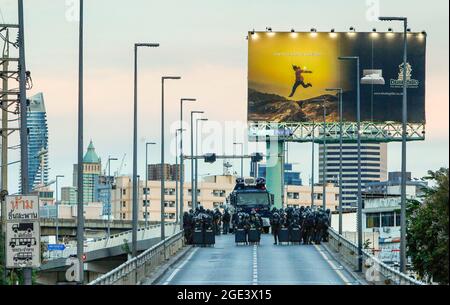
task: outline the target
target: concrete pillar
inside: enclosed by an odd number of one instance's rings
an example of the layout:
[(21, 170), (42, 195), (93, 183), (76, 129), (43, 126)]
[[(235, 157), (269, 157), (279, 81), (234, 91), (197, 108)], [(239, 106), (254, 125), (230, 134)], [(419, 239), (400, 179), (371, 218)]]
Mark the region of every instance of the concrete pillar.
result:
[(274, 195), (274, 205), (277, 209), (282, 207), (282, 167), (283, 163), (282, 161), (284, 149), (284, 143), (281, 141), (266, 141), (266, 185), (269, 192)]

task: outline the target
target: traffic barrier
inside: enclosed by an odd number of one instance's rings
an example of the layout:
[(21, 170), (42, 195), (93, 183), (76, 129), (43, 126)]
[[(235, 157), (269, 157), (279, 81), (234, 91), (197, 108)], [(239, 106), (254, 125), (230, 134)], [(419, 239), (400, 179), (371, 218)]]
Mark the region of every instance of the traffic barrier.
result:
[(134, 258), (128, 261), (109, 272), (101, 276), (87, 285), (135, 285), (140, 283), (144, 279), (158, 266), (181, 249), (184, 245), (184, 235), (183, 231), (179, 231), (179, 232), (169, 237), (153, 246)]
[[(362, 271), (365, 275), (365, 279), (370, 283), (377, 284), (392, 285), (426, 285), (424, 283), (396, 270), (384, 263), (374, 256), (363, 249), (362, 252), (363, 270)], [(357, 245), (348, 240), (331, 228), (328, 229), (329, 237), (328, 245), (335, 251), (339, 253), (343, 260), (353, 267), (357, 268), (359, 259)]]

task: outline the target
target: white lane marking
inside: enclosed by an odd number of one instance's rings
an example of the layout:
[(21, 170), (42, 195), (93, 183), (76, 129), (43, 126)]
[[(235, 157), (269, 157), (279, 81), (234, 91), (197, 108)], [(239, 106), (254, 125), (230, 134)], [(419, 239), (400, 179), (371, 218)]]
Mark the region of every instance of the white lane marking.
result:
[(253, 248), (253, 279), (252, 283), (253, 285), (257, 285), (258, 281), (258, 270), (257, 253), (257, 245), (254, 245)]
[(170, 276), (167, 279), (164, 283), (163, 285), (168, 285), (170, 282), (176, 275), (184, 266), (193, 256), (197, 251), (200, 248), (195, 248), (186, 260), (180, 265), (176, 268), (174, 270)]
[(323, 252), (321, 248), (320, 248), (316, 245), (314, 245), (314, 246), (323, 258), (331, 267), (338, 275), (343, 281), (344, 281), (345, 285), (351, 285), (351, 283), (335, 265), (332, 261), (328, 259), (328, 258)]

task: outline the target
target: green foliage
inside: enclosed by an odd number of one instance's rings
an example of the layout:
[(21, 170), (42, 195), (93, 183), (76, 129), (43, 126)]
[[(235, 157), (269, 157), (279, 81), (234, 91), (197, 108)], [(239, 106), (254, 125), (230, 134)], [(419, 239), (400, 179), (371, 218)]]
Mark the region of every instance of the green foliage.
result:
[(449, 284), (449, 188), (449, 168), (442, 168), (437, 171), (429, 171), (426, 179), (433, 183), (433, 186), (424, 190), (423, 204), (416, 200), (409, 200), (407, 208), (407, 240), (408, 256), (411, 257), (414, 270), (427, 282), (434, 282), (442, 284)]

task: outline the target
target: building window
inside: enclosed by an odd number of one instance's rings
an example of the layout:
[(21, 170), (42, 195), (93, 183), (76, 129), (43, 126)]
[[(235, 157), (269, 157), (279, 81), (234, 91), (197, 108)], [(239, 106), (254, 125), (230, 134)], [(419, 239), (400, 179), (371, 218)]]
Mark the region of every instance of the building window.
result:
[(225, 197), (226, 191), (224, 190), (213, 190), (213, 192), (212, 192), (214, 197)]
[(395, 219), (394, 212), (383, 212), (385, 213), (381, 213), (381, 226), (384, 227), (393, 227), (395, 226), (394, 219)]
[(175, 189), (171, 188), (166, 188), (164, 192), (165, 192), (165, 195), (175, 195)]
[(122, 201), (122, 207), (125, 208), (126, 206), (126, 201)]
[(216, 208), (222, 208), (223, 206), (223, 202), (213, 202), (213, 207)]
[(122, 213), (122, 219), (125, 219), (126, 218), (126, 214), (124, 213)]
[(175, 202), (173, 201), (165, 201), (164, 204), (165, 207), (175, 207)]
[(401, 216), (400, 211), (395, 211), (395, 226), (400, 226), (401, 224)]
[(380, 226), (380, 214), (378, 213), (369, 213), (367, 214), (366, 215), (366, 228), (379, 228)]
[(150, 206), (150, 200), (143, 200), (143, 206), (145, 207), (146, 206)]
[(297, 192), (288, 192), (287, 195), (288, 199), (299, 199), (299, 193)]
[(146, 187), (148, 188), (144, 187), (143, 190), (143, 194), (145, 195), (149, 195), (150, 193), (150, 188)]
[(122, 195), (126, 195), (126, 189), (123, 189), (122, 191)]
[(164, 218), (167, 219), (175, 219), (175, 214), (173, 213), (164, 213)]

